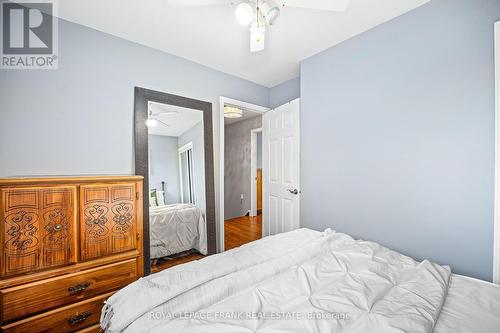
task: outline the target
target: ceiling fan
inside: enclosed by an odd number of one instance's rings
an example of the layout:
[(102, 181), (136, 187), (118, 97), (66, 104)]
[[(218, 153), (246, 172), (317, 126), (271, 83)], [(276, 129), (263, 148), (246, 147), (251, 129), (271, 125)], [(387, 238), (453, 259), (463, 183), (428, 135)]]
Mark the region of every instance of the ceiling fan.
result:
[(243, 25), (249, 26), (250, 34), (250, 52), (258, 52), (263, 50), (265, 45), (265, 39), (266, 27), (271, 26), (275, 23), (280, 14), (281, 9), (285, 7), (294, 7), (306, 9), (333, 11), (345, 11), (351, 0), (167, 0), (168, 4), (174, 7), (190, 7), (220, 5), (231, 5), (236, 6), (235, 15), (238, 22)]
[(160, 124), (166, 127), (170, 127), (170, 125), (161, 120), (160, 117), (162, 115), (173, 115), (179, 113), (176, 111), (167, 111), (153, 112), (153, 105), (155, 105), (151, 102), (148, 102), (148, 117), (146, 121), (146, 126), (149, 127), (155, 127), (159, 124)]

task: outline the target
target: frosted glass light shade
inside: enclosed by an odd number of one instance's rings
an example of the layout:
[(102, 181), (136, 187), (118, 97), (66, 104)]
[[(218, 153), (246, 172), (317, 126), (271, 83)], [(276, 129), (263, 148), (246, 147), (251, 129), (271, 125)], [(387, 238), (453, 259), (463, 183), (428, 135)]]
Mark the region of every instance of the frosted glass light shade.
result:
[(243, 2), (238, 5), (235, 12), (236, 18), (238, 22), (242, 25), (246, 25), (250, 24), (253, 20), (254, 16), (254, 12), (252, 6), (251, 8), (250, 4), (246, 3)]
[(227, 118), (238, 118), (242, 117), (242, 110), (236, 107), (232, 106), (224, 106), (224, 117)]

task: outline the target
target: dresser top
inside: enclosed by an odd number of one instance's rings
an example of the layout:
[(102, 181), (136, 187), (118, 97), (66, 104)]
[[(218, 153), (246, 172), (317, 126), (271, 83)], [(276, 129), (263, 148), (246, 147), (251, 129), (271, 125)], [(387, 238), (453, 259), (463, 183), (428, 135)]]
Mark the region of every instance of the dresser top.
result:
[(107, 175), (92, 176), (40, 176), (20, 177), (16, 177), (0, 178), (0, 186), (17, 185), (38, 185), (49, 184), (90, 183), (109, 182), (132, 181), (143, 181), (143, 176), (131, 175), (121, 175), (117, 176)]

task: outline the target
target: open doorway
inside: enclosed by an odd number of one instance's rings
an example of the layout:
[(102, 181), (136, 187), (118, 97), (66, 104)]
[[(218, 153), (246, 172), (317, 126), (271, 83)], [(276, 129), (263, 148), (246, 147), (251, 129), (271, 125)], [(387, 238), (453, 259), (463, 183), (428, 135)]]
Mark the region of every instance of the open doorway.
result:
[(251, 130), (251, 180), (251, 203), (250, 216), (257, 216), (262, 215), (262, 203), (263, 187), (262, 183), (263, 179), (263, 156), (262, 133), (262, 127), (260, 128)]
[(221, 141), (221, 151), (223, 151), (221, 158), (223, 169), (221, 173), (223, 186), (221, 193), (221, 218), (222, 250), (228, 250), (261, 238), (262, 234), (262, 203), (263, 193), (262, 176), (265, 171), (262, 167), (263, 154), (262, 145), (262, 128), (263, 114), (267, 109), (232, 100), (227, 100), (222, 103), (224, 107)]

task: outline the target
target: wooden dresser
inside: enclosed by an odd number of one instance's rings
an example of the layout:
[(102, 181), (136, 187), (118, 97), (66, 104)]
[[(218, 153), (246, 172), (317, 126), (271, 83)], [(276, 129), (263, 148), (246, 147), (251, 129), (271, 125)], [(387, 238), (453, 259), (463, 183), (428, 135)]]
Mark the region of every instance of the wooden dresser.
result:
[(0, 322), (1, 332), (98, 332), (102, 303), (115, 292), (143, 275), (143, 265), (142, 176), (117, 176), (113, 177), (88, 177), (0, 179)]

